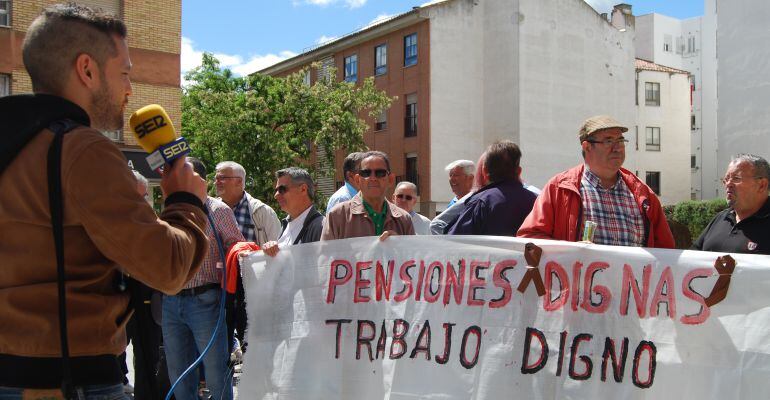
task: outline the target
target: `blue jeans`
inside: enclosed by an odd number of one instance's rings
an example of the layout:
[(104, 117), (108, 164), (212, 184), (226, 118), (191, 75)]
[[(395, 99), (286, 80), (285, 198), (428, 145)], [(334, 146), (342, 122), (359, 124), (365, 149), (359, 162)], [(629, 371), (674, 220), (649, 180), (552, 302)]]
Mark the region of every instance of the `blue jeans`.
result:
[[(96, 385), (84, 386), (83, 390), (86, 400), (128, 400), (129, 398), (124, 392), (123, 384), (115, 384), (113, 385)], [(22, 393), (24, 389), (16, 388), (0, 387), (0, 400), (22, 400), (23, 397)]]
[[(208, 290), (196, 296), (164, 296), (162, 306), (162, 330), (169, 377), (172, 385), (187, 368), (194, 362), (210, 341), (216, 326), (220, 308), (221, 288)], [(226, 325), (223, 318), (222, 324), (217, 331), (213, 344), (203, 359), (205, 378), (207, 387), (215, 400), (229, 400), (233, 399), (232, 382), (232, 375), (229, 371), (229, 356)], [(176, 387), (174, 391), (175, 397), (180, 400), (198, 399), (198, 382), (199, 374), (197, 370), (188, 374)]]

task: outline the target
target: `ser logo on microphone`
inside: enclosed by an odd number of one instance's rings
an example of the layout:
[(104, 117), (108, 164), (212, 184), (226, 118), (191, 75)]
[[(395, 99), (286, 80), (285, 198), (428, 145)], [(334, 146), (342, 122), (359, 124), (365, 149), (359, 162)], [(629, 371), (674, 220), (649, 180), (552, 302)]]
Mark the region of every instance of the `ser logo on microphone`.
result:
[(163, 155), (166, 160), (172, 160), (176, 155), (189, 153), (189, 148), (187, 142), (183, 141), (179, 141), (173, 145), (162, 149)]
[(162, 115), (158, 115), (141, 122), (134, 127), (134, 131), (135, 131), (138, 138), (142, 138), (153, 131), (162, 127), (167, 126), (167, 123)]

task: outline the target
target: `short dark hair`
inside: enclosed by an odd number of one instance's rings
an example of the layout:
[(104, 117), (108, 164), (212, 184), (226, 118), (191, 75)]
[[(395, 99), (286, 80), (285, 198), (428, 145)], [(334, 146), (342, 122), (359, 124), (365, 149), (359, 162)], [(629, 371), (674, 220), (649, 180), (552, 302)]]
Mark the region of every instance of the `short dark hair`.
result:
[(363, 152), (353, 152), (348, 155), (345, 159), (343, 163), (343, 179), (347, 181), (348, 172), (356, 173), (360, 167), (360, 163), (363, 157), (362, 158)]
[(514, 142), (507, 140), (501, 140), (490, 145), (486, 152), (487, 155), (484, 164), (486, 172), (489, 177), (490, 182), (494, 183), (513, 178), (518, 179), (517, 170), (519, 166), (521, 157), (521, 152), (518, 146)]
[(361, 160), (362, 161), (367, 158), (372, 157), (377, 157), (381, 158), (385, 161), (386, 167), (386, 168), (390, 173), (391, 169), (389, 159), (386, 153), (379, 151), (374, 150), (372, 151), (368, 151), (364, 153), (363, 154)]
[(207, 168), (205, 164), (199, 159), (195, 157), (187, 157), (187, 161), (188, 161), (192, 164), (194, 172), (201, 176), (201, 177), (205, 179), (207, 175)]
[(117, 55), (117, 49), (113, 40), (113, 34), (125, 39), (127, 32), (126, 26), (121, 20), (100, 10), (94, 10), (85, 6), (71, 3), (67, 4), (58, 4), (48, 7), (31, 24), (26, 34), (22, 47), (23, 62), (31, 79), (34, 91), (55, 94), (62, 94), (68, 76), (78, 55), (85, 53), (93, 57), (103, 71), (106, 60)]
[(312, 200), (315, 194), (315, 188), (313, 180), (311, 176), (307, 170), (301, 168), (295, 167), (290, 167), (284, 169), (278, 170), (275, 174), (276, 178), (280, 178), (284, 176), (289, 176), (291, 180), (292, 184), (298, 185), (299, 184), (306, 184), (308, 196)]

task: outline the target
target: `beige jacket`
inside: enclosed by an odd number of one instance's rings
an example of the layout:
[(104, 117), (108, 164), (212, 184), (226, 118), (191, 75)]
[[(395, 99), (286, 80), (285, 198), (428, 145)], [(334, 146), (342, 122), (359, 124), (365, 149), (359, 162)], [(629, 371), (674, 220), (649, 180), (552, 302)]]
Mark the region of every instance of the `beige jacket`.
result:
[[(369, 216), (363, 204), (361, 193), (359, 191), (351, 200), (335, 205), (324, 220), (321, 241), (367, 236), (376, 236), (374, 223)], [(411, 217), (407, 212), (386, 200), (388, 210), (385, 221), (384, 229), (393, 231), (400, 235), (415, 235)]]
[[(63, 141), (62, 168), (64, 243), (69, 342), (70, 354), (74, 356), (120, 354), (126, 347), (125, 325), (127, 321), (129, 294), (117, 291), (118, 265), (135, 279), (166, 293), (175, 293), (193, 276), (207, 252), (208, 242), (204, 232), (208, 220), (202, 209), (187, 202), (168, 204), (159, 219), (136, 190), (136, 181), (119, 149), (99, 132), (82, 126), (66, 134)], [(60, 355), (56, 264), (49, 209), (46, 166), (47, 154), (53, 135), (45, 129), (30, 141), (0, 176), (0, 330), (0, 353), (21, 356), (56, 357)]]

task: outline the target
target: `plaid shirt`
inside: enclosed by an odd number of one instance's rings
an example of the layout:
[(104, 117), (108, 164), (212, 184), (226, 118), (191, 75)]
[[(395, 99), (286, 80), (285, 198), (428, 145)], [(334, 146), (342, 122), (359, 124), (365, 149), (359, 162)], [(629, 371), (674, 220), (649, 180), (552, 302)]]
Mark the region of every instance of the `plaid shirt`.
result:
[(256, 242), (255, 226), (253, 222), (252, 217), (249, 212), (248, 200), (245, 191), (241, 200), (233, 209), (236, 221), (241, 232), (246, 241)]
[[(202, 264), (200, 269), (192, 279), (185, 285), (185, 289), (201, 286), (210, 283), (220, 283), (224, 264), (224, 256), (220, 256), (216, 237), (210, 224), (207, 224), (206, 233), (210, 241), (208, 253)], [(233, 243), (244, 240), (243, 236), (239, 230), (233, 215), (233, 211), (223, 202), (214, 198), (208, 197), (206, 202), (206, 206), (220, 236), (226, 252)], [(217, 263), (222, 263), (222, 267), (217, 268)]]
[(592, 172), (586, 167), (581, 180), (580, 191), (583, 209), (581, 228), (582, 233), (585, 221), (593, 221), (597, 223), (593, 242), (598, 244), (622, 246), (644, 246), (644, 221), (638, 205), (633, 195), (619, 174), (616, 184), (608, 189), (603, 188), (599, 177)]

